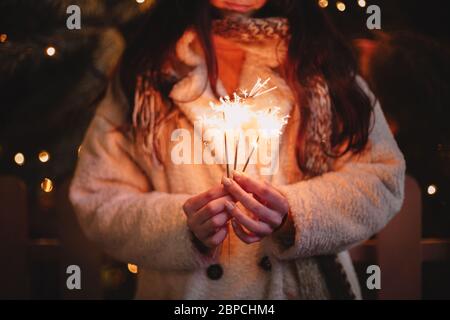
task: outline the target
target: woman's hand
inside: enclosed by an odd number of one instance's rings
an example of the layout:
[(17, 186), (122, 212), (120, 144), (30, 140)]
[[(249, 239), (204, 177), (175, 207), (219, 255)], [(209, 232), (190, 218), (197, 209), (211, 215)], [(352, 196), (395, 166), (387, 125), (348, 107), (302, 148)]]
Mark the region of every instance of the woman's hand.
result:
[[(231, 201), (226, 202), (227, 211), (236, 219), (232, 219), (232, 226), (237, 236), (246, 243), (250, 244), (261, 240), (280, 228), (288, 217), (289, 207), (287, 199), (268, 182), (262, 182), (245, 175), (238, 172), (234, 172), (233, 177), (234, 180), (224, 177), (222, 182), (226, 191), (237, 201), (241, 204), (243, 208), (241, 208)], [(251, 212), (250, 216), (243, 211)]]
[(228, 221), (231, 217), (226, 210), (226, 203), (233, 200), (232, 199), (222, 185), (220, 185), (205, 192), (188, 199), (183, 206), (183, 210), (187, 216), (187, 223), (189, 228), (197, 239), (205, 246), (209, 249), (214, 249), (221, 244), (228, 234)]

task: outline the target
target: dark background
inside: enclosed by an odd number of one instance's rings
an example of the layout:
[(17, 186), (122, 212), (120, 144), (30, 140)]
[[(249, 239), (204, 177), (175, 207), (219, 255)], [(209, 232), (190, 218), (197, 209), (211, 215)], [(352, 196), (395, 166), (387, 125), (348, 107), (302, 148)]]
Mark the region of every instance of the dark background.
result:
[[(3, 278), (11, 278), (10, 286), (0, 286), (0, 298), (69, 298), (74, 297), (63, 289), (65, 263), (76, 257), (100, 268), (89, 272), (102, 286), (92, 292), (92, 297), (129, 298), (133, 296), (136, 276), (129, 272), (127, 266), (105, 256), (82, 236), (67, 200), (67, 188), (76, 163), (78, 150), (85, 130), (105, 89), (108, 77), (113, 71), (138, 18), (150, 8), (151, 0), (140, 4), (133, 0), (41, 0), (0, 0), (0, 92), (0, 170), (2, 199), (10, 199), (13, 204), (2, 203), (2, 214), (7, 215), (11, 225), (2, 222), (5, 238), (0, 250), (2, 264), (7, 264), (14, 250), (25, 250), (23, 271), (12, 263), (9, 270), (14, 276), (3, 274)], [(367, 30), (365, 9), (358, 6), (356, 0), (346, 0), (347, 9), (343, 12), (336, 11), (335, 0), (329, 0), (327, 11), (347, 38), (355, 45), (355, 54), (361, 54), (355, 39), (364, 39), (373, 41), (392, 50), (379, 50), (376, 55), (368, 79), (379, 96), (387, 116), (393, 118), (400, 132), (395, 135), (408, 163), (408, 174), (417, 179), (422, 195), (422, 235), (424, 239), (436, 239), (445, 244), (450, 238), (449, 181), (450, 146), (447, 122), (449, 118), (449, 29), (450, 13), (445, 0), (430, 1), (404, 0), (367, 1), (367, 5), (378, 4), (382, 11), (382, 31), (376, 32)], [(422, 272), (422, 298), (450, 298), (450, 276), (449, 249), (445, 245), (443, 258), (438, 261), (424, 262)], [(66, 28), (66, 7), (71, 4), (79, 4), (82, 10), (82, 29), (70, 31)], [(43, 150), (50, 155), (50, 161), (42, 163), (38, 156)], [(16, 249), (7, 242), (21, 237), (23, 243)], [(24, 165), (18, 165), (14, 159), (19, 152), (25, 156)], [(48, 56), (45, 49), (50, 46), (56, 47), (56, 55)], [(16, 287), (13, 279), (23, 273), (22, 285)], [(391, 39), (388, 46), (382, 41), (387, 34)], [(429, 186), (435, 186), (436, 193), (429, 194)], [(12, 224), (19, 226), (17, 231), (12, 230)]]

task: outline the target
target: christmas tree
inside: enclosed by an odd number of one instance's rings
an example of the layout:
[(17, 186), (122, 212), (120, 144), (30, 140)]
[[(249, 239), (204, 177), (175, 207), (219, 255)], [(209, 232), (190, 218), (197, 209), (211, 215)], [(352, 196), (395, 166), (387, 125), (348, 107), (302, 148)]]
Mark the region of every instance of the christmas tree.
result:
[[(17, 151), (24, 155), (25, 162), (21, 169), (21, 173), (36, 172), (40, 161), (32, 161), (30, 157), (45, 149), (52, 157), (51, 165), (47, 165), (45, 174), (58, 179), (72, 172), (80, 141), (97, 105), (105, 90), (108, 78), (114, 70), (126, 43), (121, 32), (151, 5), (151, 1), (143, 1), (141, 5), (135, 1), (101, 0), (44, 0), (40, 1), (20, 0), (5, 0), (0, 3), (0, 32), (1, 36), (0, 51), (0, 142), (3, 159), (11, 159)], [(70, 16), (67, 12), (67, 8), (72, 5), (77, 5), (81, 10), (81, 29), (68, 30), (66, 23)], [(11, 160), (4, 164), (7, 170), (15, 166)]]

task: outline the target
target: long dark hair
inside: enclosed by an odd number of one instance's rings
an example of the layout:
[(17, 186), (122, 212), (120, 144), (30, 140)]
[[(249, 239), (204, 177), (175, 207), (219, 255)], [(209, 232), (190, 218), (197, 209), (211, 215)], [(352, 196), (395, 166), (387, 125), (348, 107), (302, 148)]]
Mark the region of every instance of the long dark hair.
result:
[[(296, 94), (300, 107), (308, 95), (308, 90), (312, 85), (311, 81), (319, 76), (325, 80), (329, 90), (332, 103), (333, 121), (332, 147), (345, 146), (338, 156), (350, 151), (357, 153), (363, 150), (367, 143), (370, 129), (370, 120), (373, 107), (370, 100), (356, 82), (357, 64), (352, 51), (343, 38), (337, 31), (323, 10), (319, 8), (316, 0), (268, 0), (267, 4), (256, 13), (257, 17), (281, 16), (287, 18), (290, 26), (290, 39), (287, 58), (283, 72), (287, 81)], [(210, 31), (213, 19), (217, 13), (211, 6), (208, 0), (157, 0), (154, 6), (142, 22), (140, 30), (135, 33), (124, 54), (120, 68), (120, 78), (122, 87), (132, 107), (136, 86), (136, 78), (145, 72), (151, 85), (166, 99), (174, 83), (170, 83), (162, 74), (163, 65), (173, 53), (177, 41), (188, 27), (193, 27), (197, 34), (205, 55), (209, 81), (214, 92), (218, 78), (218, 68)], [(301, 168), (305, 170), (303, 154), (304, 134), (308, 121), (308, 108), (300, 108), (301, 116), (301, 123), (297, 147), (298, 161)]]

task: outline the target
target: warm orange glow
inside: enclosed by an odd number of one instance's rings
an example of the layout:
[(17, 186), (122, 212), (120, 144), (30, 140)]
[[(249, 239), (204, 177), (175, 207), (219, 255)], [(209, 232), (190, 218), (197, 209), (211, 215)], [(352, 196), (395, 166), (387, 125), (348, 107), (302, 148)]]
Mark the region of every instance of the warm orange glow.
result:
[(328, 7), (329, 3), (328, 0), (319, 0), (318, 3), (321, 8), (325, 8)]
[(46, 151), (41, 151), (38, 156), (39, 160), (43, 163), (44, 163), (48, 162), (50, 158), (50, 154)]
[(344, 3), (340, 1), (339, 0), (336, 4), (337, 9), (342, 12), (346, 10), (346, 6), (345, 3)]
[(6, 42), (8, 38), (7, 34), (0, 34), (0, 42), (2, 43)]
[(130, 264), (128, 264), (128, 269), (131, 273), (136, 274), (138, 273), (138, 266), (133, 264), (128, 263)]
[(14, 160), (16, 164), (20, 166), (24, 165), (25, 161), (25, 157), (22, 153), (18, 153), (14, 156)]
[(46, 178), (41, 182), (41, 188), (44, 192), (48, 193), (52, 192), (53, 188), (53, 183), (50, 179)]

